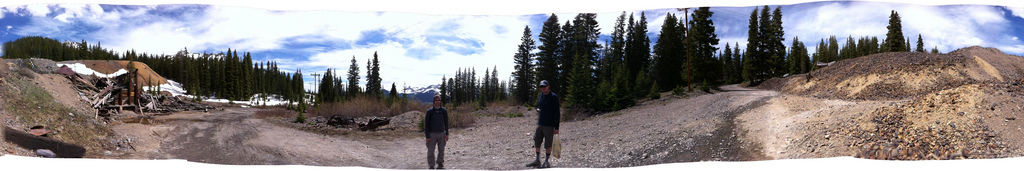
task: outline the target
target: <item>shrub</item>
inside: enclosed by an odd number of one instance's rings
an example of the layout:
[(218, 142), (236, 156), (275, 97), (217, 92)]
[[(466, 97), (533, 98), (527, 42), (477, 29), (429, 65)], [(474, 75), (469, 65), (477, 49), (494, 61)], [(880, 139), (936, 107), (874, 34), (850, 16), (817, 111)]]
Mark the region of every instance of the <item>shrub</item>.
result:
[(295, 121), (299, 123), (304, 123), (306, 122), (306, 118), (303, 113), (299, 113), (298, 116), (297, 116)]
[(702, 91), (709, 93), (710, 93), (710, 87), (707, 82), (708, 81), (704, 81), (701, 87), (700, 87)]
[(35, 79), (37, 75), (34, 71), (27, 69), (26, 69), (22, 68), (24, 69), (19, 69), (18, 72), (21, 76), (31, 79)]
[(687, 87), (681, 86), (677, 86), (672, 90), (673, 94), (672, 92), (673, 95), (681, 96), (685, 94)]
[[(449, 116), (449, 128), (465, 128), (470, 126), (475, 123), (477, 115), (473, 113), (474, 106), (471, 104), (463, 104), (454, 108), (450, 108), (448, 112)], [(418, 125), (417, 125), (420, 131), (424, 131), (425, 121), (425, 113), (424, 116), (421, 116)]]
[(649, 97), (652, 99), (659, 99), (660, 97), (659, 87), (658, 86), (657, 81), (655, 81), (652, 85), (652, 87), (649, 93)]
[(457, 128), (463, 128), (468, 127), (475, 123), (477, 115), (474, 113), (473, 106), (468, 104), (463, 104), (449, 111), (449, 121), (450, 127)]
[(562, 109), (561, 116), (561, 120), (562, 122), (575, 121), (583, 120), (584, 119), (591, 114), (594, 113), (591, 109), (586, 108), (582, 107), (567, 107), (569, 108)]

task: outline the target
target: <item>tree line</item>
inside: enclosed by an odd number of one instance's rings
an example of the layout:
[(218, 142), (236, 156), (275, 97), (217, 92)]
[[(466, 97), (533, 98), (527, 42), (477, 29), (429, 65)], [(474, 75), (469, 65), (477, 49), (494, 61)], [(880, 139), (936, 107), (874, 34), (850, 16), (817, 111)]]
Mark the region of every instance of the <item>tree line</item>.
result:
[(201, 97), (229, 99), (235, 101), (245, 101), (255, 97), (265, 99), (267, 94), (276, 94), (291, 102), (301, 102), (303, 96), (302, 75), (300, 69), (293, 73), (282, 71), (277, 67), (277, 63), (272, 61), (254, 62), (249, 52), (243, 52), (240, 57), (238, 50), (229, 49), (225, 52), (195, 54), (188, 52), (187, 48), (172, 55), (143, 53), (139, 54), (133, 50), (128, 50), (122, 53), (102, 48), (99, 43), (92, 47), (84, 39), (81, 43), (67, 42), (63, 43), (57, 40), (45, 37), (33, 36), (28, 36), (4, 43), (4, 53), (3, 58), (39, 58), (57, 61), (78, 60), (119, 60), (138, 61), (146, 64), (155, 72), (165, 78), (179, 82), (189, 95), (193, 95), (197, 100)]
[[(526, 25), (517, 52), (513, 55), (515, 66), (509, 86), (510, 95), (516, 102), (529, 104), (535, 101), (539, 92), (536, 87), (540, 80), (548, 80), (552, 91), (558, 93), (568, 108), (583, 108), (598, 111), (612, 111), (627, 108), (634, 105), (637, 98), (658, 98), (658, 93), (667, 91), (680, 92), (690, 91), (696, 86), (705, 91), (719, 85), (745, 82), (758, 83), (774, 77), (807, 73), (816, 69), (818, 63), (824, 63), (884, 52), (906, 52), (911, 50), (910, 38), (904, 38), (900, 19), (896, 10), (891, 13), (886, 38), (880, 41), (874, 37), (862, 37), (854, 41), (852, 34), (841, 48), (834, 35), (823, 40), (817, 45), (814, 53), (809, 53), (808, 47), (795, 36), (787, 46), (783, 25), (781, 7), (772, 8), (765, 6), (755, 8), (750, 14), (746, 49), (741, 51), (738, 42), (731, 46), (727, 42), (723, 49), (718, 49), (719, 40), (715, 32), (714, 22), (710, 18), (715, 14), (706, 7), (701, 7), (681, 17), (668, 13), (653, 45), (647, 35), (646, 15), (641, 12), (637, 21), (633, 19), (638, 15), (622, 13), (617, 19), (609, 42), (597, 45), (597, 37), (600, 33), (594, 14), (586, 13), (578, 14), (571, 20), (560, 26), (557, 14), (553, 14), (544, 22), (537, 40), (533, 40), (531, 29)], [(922, 36), (918, 35), (916, 52), (924, 52)], [(932, 53), (938, 53), (937, 49), (932, 49)]]

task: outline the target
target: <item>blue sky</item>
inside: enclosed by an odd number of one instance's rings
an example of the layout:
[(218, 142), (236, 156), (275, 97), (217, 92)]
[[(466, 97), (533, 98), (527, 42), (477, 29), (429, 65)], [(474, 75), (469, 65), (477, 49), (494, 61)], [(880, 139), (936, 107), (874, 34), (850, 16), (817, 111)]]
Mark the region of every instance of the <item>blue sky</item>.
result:
[[(942, 52), (975, 45), (997, 48), (1009, 54), (1024, 55), (1024, 44), (1018, 37), (1024, 37), (1024, 5), (982, 1), (937, 1), (932, 4), (908, 4), (888, 2), (813, 1), (709, 2), (665, 2), (640, 0), (638, 5), (607, 5), (573, 8), (561, 1), (548, 6), (524, 5), (547, 3), (547, 1), (531, 0), (481, 4), (475, 1), (378, 1), (367, 4), (340, 4), (303, 0), (275, 4), (247, 3), (210, 4), (206, 2), (171, 1), (165, 2), (97, 1), (86, 4), (59, 2), (0, 2), (0, 41), (6, 42), (25, 36), (44, 36), (61, 40), (99, 42), (106, 48), (121, 52), (132, 48), (139, 52), (171, 54), (187, 47), (191, 52), (222, 52), (229, 48), (251, 52), (256, 61), (277, 61), (280, 67), (289, 71), (302, 69), (309, 89), (314, 81), (310, 73), (321, 73), (329, 68), (347, 69), (354, 55), (365, 77), (366, 61), (377, 51), (380, 60), (383, 83), (421, 87), (439, 83), (443, 75), (451, 76), (459, 68), (474, 67), (480, 75), (487, 68), (497, 67), (502, 80), (508, 79), (513, 67), (512, 59), (525, 26), (529, 26), (535, 38), (549, 14), (556, 13), (563, 24), (580, 12), (597, 12), (602, 34), (610, 34), (616, 18), (621, 12), (646, 14), (650, 38), (656, 39), (667, 12), (682, 15), (674, 7), (712, 6), (714, 20), (721, 47), (726, 44), (745, 46), (749, 13), (758, 5), (781, 6), (787, 46), (794, 37), (798, 37), (813, 51), (819, 40), (835, 34), (842, 43), (848, 37), (875, 36), (884, 38), (890, 10), (897, 10), (902, 18), (904, 34), (915, 41), (918, 34), (922, 35), (927, 49), (936, 48)], [(160, 4), (196, 4), (192, 5), (164, 5)], [(942, 5), (972, 3), (964, 5)]]

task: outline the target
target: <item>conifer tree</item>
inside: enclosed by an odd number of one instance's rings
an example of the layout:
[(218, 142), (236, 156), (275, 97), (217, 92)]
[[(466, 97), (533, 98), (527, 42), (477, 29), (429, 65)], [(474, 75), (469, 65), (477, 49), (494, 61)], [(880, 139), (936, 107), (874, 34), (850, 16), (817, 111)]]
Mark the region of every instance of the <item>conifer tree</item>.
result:
[[(563, 51), (563, 47), (560, 43), (563, 33), (561, 29), (557, 15), (552, 14), (544, 23), (541, 31), (538, 36), (538, 39), (541, 44), (537, 47), (538, 53), (536, 54), (537, 60), (535, 76), (537, 81), (546, 80), (552, 83), (559, 83), (556, 81), (561, 79), (559, 72), (559, 60)], [(528, 103), (535, 100), (535, 95), (530, 95), (530, 99), (524, 102)], [(553, 91), (558, 89), (553, 87), (563, 86), (558, 84), (552, 84)], [(534, 91), (530, 91), (531, 94), (539, 94)], [(533, 87), (537, 85), (527, 85)], [(516, 94), (518, 96), (522, 95)]]
[(350, 67), (348, 73), (348, 85), (347, 92), (346, 92), (349, 96), (348, 95), (347, 99), (352, 99), (355, 95), (360, 94), (362, 93), (361, 89), (358, 84), (360, 79), (359, 72), (359, 67), (355, 58), (355, 56), (353, 56)]
[(536, 87), (534, 81), (538, 76), (534, 74), (534, 67), (533, 60), (534, 54), (530, 52), (536, 47), (530, 31), (529, 26), (526, 26), (521, 39), (522, 43), (518, 47), (518, 52), (514, 55), (515, 69), (512, 76), (515, 81), (513, 92), (517, 102), (522, 103), (526, 103), (535, 98), (534, 87)]
[(715, 27), (711, 18), (713, 14), (708, 7), (699, 7), (692, 15), (693, 20), (690, 21), (690, 27), (687, 41), (690, 42), (687, 48), (693, 49), (687, 52), (693, 53), (690, 55), (694, 65), (694, 72), (692, 84), (702, 84), (706, 86), (712, 86), (720, 84), (720, 79), (722, 76), (722, 64), (714, 57), (714, 53), (718, 50), (719, 39), (715, 33)]
[(904, 41), (905, 43), (904, 36), (902, 30), (901, 20), (898, 14), (899, 13), (892, 9), (889, 19), (889, 25), (887, 26), (888, 32), (887, 32), (884, 46), (888, 52), (904, 52), (908, 50), (905, 48)]
[(440, 93), (439, 95), (441, 99), (442, 103), (447, 103), (448, 95), (448, 82), (444, 75), (443, 75), (442, 79), (442, 83), (440, 85), (439, 89)]
[[(624, 63), (628, 71), (629, 80), (644, 80), (644, 82), (635, 82), (636, 85), (643, 88), (635, 87), (634, 90), (647, 90), (650, 86), (650, 72), (648, 71), (651, 67), (651, 43), (649, 37), (647, 36), (648, 28), (645, 13), (641, 12), (639, 19), (634, 22), (631, 13), (629, 27), (627, 31), (629, 36), (626, 40)], [(643, 97), (647, 95), (646, 93), (637, 93), (637, 97)], [(646, 78), (642, 79), (637, 78), (640, 74)]]
[(746, 52), (743, 56), (743, 69), (742, 76), (744, 81), (756, 81), (761, 80), (764, 74), (761, 69), (764, 65), (762, 58), (760, 45), (762, 40), (758, 30), (759, 26), (757, 8), (756, 6), (750, 15), (748, 27), (748, 34)]
[(397, 93), (398, 95), (397, 89), (395, 83), (393, 83), (386, 100), (388, 106), (394, 105), (392, 104), (397, 100), (398, 96)]
[(680, 21), (673, 14), (669, 13), (663, 23), (661, 32), (658, 39), (653, 48), (654, 58), (654, 78), (659, 81), (661, 91), (666, 91), (683, 84), (683, 78), (681, 75), (683, 64), (685, 64), (684, 51), (686, 47), (683, 43), (684, 28), (681, 28)]
[(381, 96), (381, 91), (382, 87), (381, 83), (382, 79), (380, 73), (379, 62), (377, 52), (374, 53), (372, 60), (367, 62), (372, 62), (372, 65), (368, 63), (367, 88), (367, 94), (379, 100), (380, 100)]
[(924, 46), (923, 44), (923, 40), (921, 34), (919, 34), (917, 41), (916, 48), (915, 52), (925, 52), (925, 50), (923, 46)]

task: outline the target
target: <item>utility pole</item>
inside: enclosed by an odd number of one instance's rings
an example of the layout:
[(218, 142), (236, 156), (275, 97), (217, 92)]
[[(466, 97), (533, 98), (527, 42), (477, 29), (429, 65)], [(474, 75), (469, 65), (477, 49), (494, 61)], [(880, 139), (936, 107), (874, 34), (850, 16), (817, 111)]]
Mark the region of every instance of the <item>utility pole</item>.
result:
[[(319, 74), (315, 72), (310, 75), (314, 76), (314, 80), (315, 84), (314, 86), (319, 86), (319, 83), (318, 82), (320, 79), (321, 74)], [(313, 89), (314, 93), (317, 93), (318, 90), (317, 89), (319, 88), (315, 88)]]
[(686, 65), (687, 63), (687, 83), (688, 91), (692, 91), (692, 79), (693, 75), (692, 74), (692, 60), (690, 56), (690, 46), (687, 44), (688, 40), (688, 34), (691, 32), (690, 27), (688, 27), (688, 9), (690, 8), (677, 8), (677, 11), (681, 10), (684, 11), (684, 27), (686, 31), (684, 34), (684, 38), (683, 43), (686, 52), (685, 53), (687, 60)]

